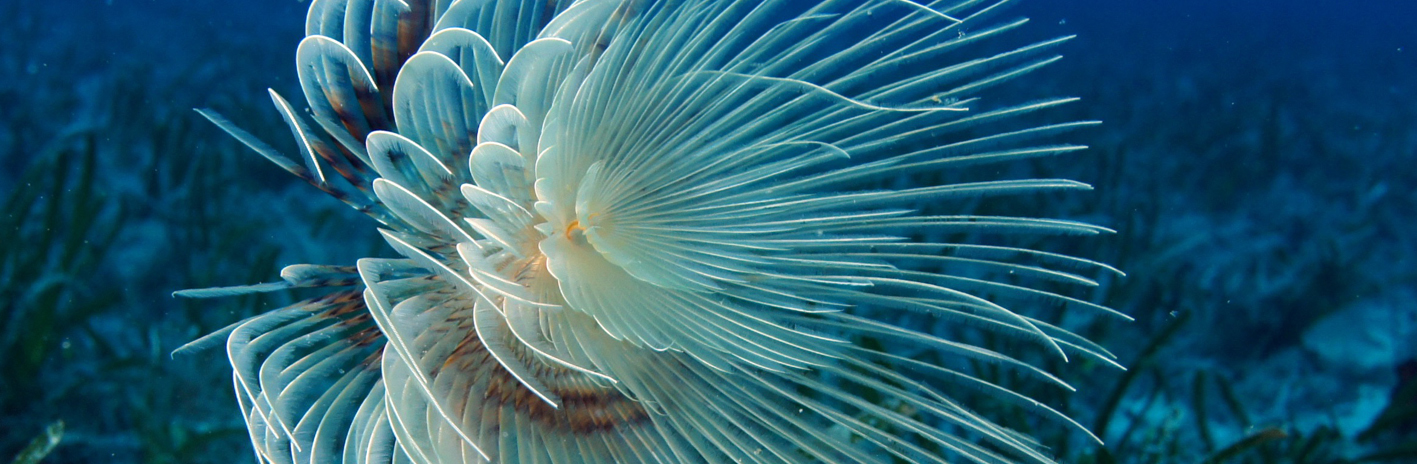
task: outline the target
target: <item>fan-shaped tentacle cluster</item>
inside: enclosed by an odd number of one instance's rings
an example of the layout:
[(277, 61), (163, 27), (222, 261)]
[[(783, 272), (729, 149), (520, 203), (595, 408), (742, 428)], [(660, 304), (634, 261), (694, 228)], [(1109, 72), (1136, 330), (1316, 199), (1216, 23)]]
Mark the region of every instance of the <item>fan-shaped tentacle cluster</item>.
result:
[[(274, 163), (379, 221), (379, 232), (403, 258), (360, 260), (357, 267), (291, 266), (280, 283), (182, 292), (197, 297), (298, 287), (332, 287), (332, 293), (235, 324), (192, 345), (225, 339), (238, 395), (259, 459), (268, 462), (950, 462), (1052, 461), (1040, 445), (979, 415), (947, 394), (954, 387), (989, 393), (1071, 423), (1058, 412), (959, 370), (862, 345), (866, 339), (1006, 366), (1053, 384), (1061, 380), (1001, 353), (892, 324), (901, 312), (926, 313), (1111, 363), (1111, 355), (1081, 337), (1010, 309), (1011, 305), (1045, 303), (1111, 312), (1104, 307), (1018, 282), (1096, 286), (1084, 273), (1116, 271), (1096, 262), (1022, 248), (910, 239), (988, 233), (1097, 234), (1099, 227), (1062, 220), (917, 213), (920, 203), (1089, 187), (1068, 180), (1007, 180), (888, 188), (891, 179), (917, 173), (1060, 154), (1082, 148), (1036, 141), (1089, 123), (1010, 128), (1014, 116), (1067, 103), (1063, 98), (984, 110), (970, 109), (980, 90), (1047, 64), (1059, 39), (980, 57), (967, 52), (1024, 22), (989, 22), (1002, 2), (727, 0), (314, 0), (296, 59), (310, 118), (272, 91), (273, 102), (293, 132), (303, 163), (291, 160), (211, 111), (203, 114)], [(1017, 276), (1006, 283), (979, 278), (990, 272)]]

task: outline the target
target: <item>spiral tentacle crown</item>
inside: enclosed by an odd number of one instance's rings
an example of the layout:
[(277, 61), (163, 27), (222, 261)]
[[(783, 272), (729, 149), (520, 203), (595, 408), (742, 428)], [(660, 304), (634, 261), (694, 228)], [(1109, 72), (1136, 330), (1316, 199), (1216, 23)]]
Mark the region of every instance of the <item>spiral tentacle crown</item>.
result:
[(301, 161), (285, 156), (214, 112), (201, 113), (269, 160), (378, 221), (378, 231), (402, 259), (361, 259), (356, 266), (290, 265), (277, 283), (178, 292), (181, 296), (206, 297), (303, 287), (328, 288), (326, 295), (244, 320), (183, 348), (226, 343), (238, 399), (259, 461), (276, 463), (383, 462), (624, 463), (755, 462), (1053, 462), (1046, 448), (966, 407), (950, 391), (988, 394), (1076, 426), (1066, 415), (951, 366), (959, 360), (990, 362), (1050, 384), (1063, 381), (1011, 356), (899, 324), (901, 314), (917, 312), (1029, 342), (1058, 356), (1081, 355), (1114, 364), (1112, 355), (1088, 340), (1013, 309), (1051, 305), (1126, 317), (1054, 289), (1097, 286), (1089, 274), (1118, 272), (1104, 263), (974, 239), (1001, 234), (1099, 234), (1104, 228), (1063, 220), (921, 212), (992, 196), (1090, 188), (1068, 179), (1012, 179), (930, 185), (907, 183), (963, 167), (1064, 154), (1084, 147), (1039, 142), (1093, 122), (1027, 126), (1017, 116), (1069, 103), (1065, 98), (992, 106), (979, 98), (990, 87), (1053, 62), (1057, 39), (999, 52), (992, 44), (1025, 21), (998, 19), (1003, 1), (822, 0), (314, 0), (296, 57), (308, 115), (271, 91), (276, 108), (295, 136)]

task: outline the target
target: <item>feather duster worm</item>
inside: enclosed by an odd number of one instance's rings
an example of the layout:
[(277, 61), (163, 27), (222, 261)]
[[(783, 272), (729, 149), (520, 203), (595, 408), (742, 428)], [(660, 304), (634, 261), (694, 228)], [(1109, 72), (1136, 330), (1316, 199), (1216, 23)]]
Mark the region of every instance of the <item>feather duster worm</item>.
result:
[[(1092, 286), (1085, 273), (1117, 271), (1097, 262), (1023, 248), (932, 239), (998, 233), (1099, 234), (1107, 229), (1063, 220), (921, 213), (918, 205), (1000, 195), (1090, 188), (1069, 180), (1008, 180), (882, 188), (890, 178), (1074, 152), (1076, 145), (1037, 145), (1038, 140), (1090, 122), (1010, 128), (1015, 116), (1068, 103), (1064, 98), (982, 110), (970, 108), (978, 91), (1056, 60), (1048, 51), (1064, 39), (969, 58), (966, 53), (1024, 23), (989, 20), (1004, 1), (603, 0), (314, 0), (296, 58), (308, 115), (274, 92), (270, 95), (300, 148), (297, 162), (208, 110), (201, 113), (275, 164), (375, 219), (399, 259), (361, 259), (356, 266), (291, 265), (277, 283), (179, 292), (182, 296), (205, 297), (302, 287), (328, 287), (328, 294), (242, 321), (183, 348), (225, 343), (238, 399), (259, 461), (277, 463), (384, 462), (501, 463), (884, 462), (1053, 462), (1047, 450), (1029, 437), (997, 425), (949, 396), (952, 388), (988, 393), (1072, 424), (1063, 414), (955, 368), (919, 361), (905, 352), (1002, 364), (1047, 383), (1061, 380), (1004, 354), (895, 324), (904, 312), (926, 313), (1035, 343), (1061, 356), (1082, 355), (1113, 364), (1111, 354), (1081, 337), (1010, 309), (1008, 305), (1049, 303), (1110, 313), (1108, 308), (1026, 285), (981, 279), (980, 273), (1007, 273), (1031, 282)], [(868, 338), (902, 350), (869, 348)]]

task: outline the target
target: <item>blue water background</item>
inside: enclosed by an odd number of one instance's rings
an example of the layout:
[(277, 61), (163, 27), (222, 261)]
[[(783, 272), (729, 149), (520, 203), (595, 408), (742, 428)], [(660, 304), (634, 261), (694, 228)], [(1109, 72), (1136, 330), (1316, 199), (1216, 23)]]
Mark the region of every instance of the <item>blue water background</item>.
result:
[[(1322, 452), (1353, 458), (1417, 435), (1417, 419), (1410, 418), (1379, 436), (1361, 436), (1393, 405), (1417, 408), (1417, 397), (1393, 394), (1417, 380), (1417, 55), (1417, 1), (1178, 1), (1028, 0), (1003, 15), (1033, 18), (1021, 37), (1079, 36), (1059, 50), (1067, 58), (1012, 85), (1033, 97), (1069, 95), (1083, 99), (1053, 116), (1105, 122), (1067, 138), (1094, 148), (1035, 169), (1096, 184), (1094, 193), (1043, 203), (1050, 215), (1099, 223), (1121, 232), (1073, 251), (1121, 266), (1130, 277), (1105, 283), (1105, 302), (1133, 315), (1137, 322), (1102, 326), (1077, 320), (1126, 364), (1146, 366), (1133, 390), (1125, 392), (1105, 440), (1129, 445), (1118, 462), (1191, 462), (1250, 434), (1272, 428), (1296, 437), (1333, 436)], [(13, 393), (0, 407), (0, 463), (56, 419), (66, 423), (63, 443), (45, 462), (251, 462), (221, 350), (171, 357), (170, 350), (211, 330), (289, 300), (279, 295), (222, 302), (179, 301), (168, 296), (174, 289), (271, 281), (281, 265), (304, 262), (349, 263), (362, 256), (386, 254), (369, 222), (252, 155), (190, 110), (213, 107), (290, 153), (294, 147), (265, 94), (268, 86), (302, 106), (293, 61), (308, 4), (289, 0), (61, 0), (52, 2), (0, 1), (0, 121), (0, 192), (19, 192), (42, 178), (26, 168), (68, 149), (68, 176), (77, 178), (78, 153), (93, 148), (100, 226), (123, 219), (106, 253), (80, 276), (47, 269), (38, 281), (66, 282), (56, 312), (94, 303), (96, 311), (47, 324), (33, 345), (0, 344), (0, 357), (36, 356), (32, 377), (3, 379)], [(1068, 377), (1081, 391), (1068, 397), (1069, 412), (1091, 427), (1121, 373)], [(24, 312), (33, 285), (8, 292), (1, 336), (40, 330)], [(1137, 354), (1179, 320), (1185, 321), (1151, 359)], [(1072, 436), (1071, 454), (1085, 456), (1088, 448)], [(1282, 463), (1287, 441), (1270, 443)], [(85, 244), (101, 242), (104, 230), (95, 230)], [(33, 244), (16, 240), (0, 246), (19, 249)]]

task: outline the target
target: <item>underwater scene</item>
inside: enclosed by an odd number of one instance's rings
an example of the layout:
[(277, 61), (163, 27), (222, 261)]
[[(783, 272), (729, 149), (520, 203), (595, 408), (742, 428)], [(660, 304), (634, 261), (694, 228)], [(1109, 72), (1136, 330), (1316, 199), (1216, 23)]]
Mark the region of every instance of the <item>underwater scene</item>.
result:
[(1417, 4), (1408, 1), (830, 0), (0, 0), (0, 416), (0, 464), (73, 463), (1417, 463)]

